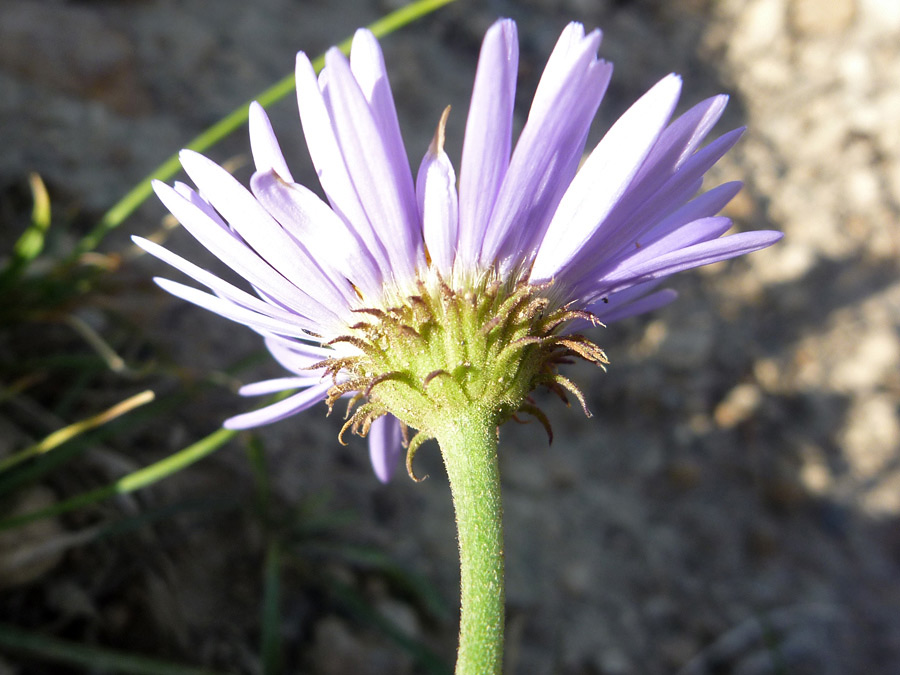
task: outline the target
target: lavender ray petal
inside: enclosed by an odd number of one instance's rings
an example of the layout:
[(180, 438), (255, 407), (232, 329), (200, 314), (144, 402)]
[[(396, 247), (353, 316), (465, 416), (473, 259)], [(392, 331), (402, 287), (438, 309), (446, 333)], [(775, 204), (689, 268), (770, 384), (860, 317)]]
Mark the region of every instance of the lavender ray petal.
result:
[(224, 421), (223, 426), (228, 429), (239, 430), (252, 428), (282, 420), (314, 405), (324, 399), (332, 383), (327, 383), (306, 389), (283, 400), (261, 409), (238, 415), (229, 418)]
[(251, 190), (260, 203), (281, 225), (294, 240), (301, 243), (326, 271), (330, 278), (345, 278), (364, 294), (375, 294), (382, 286), (383, 279), (376, 262), (358, 235), (317, 196), (302, 185), (285, 182), (275, 171), (256, 172), (251, 179)]
[[(654, 280), (637, 284), (619, 292), (598, 296), (595, 288), (583, 296), (577, 296), (576, 304), (584, 307), (586, 311), (591, 312), (596, 318), (601, 319), (612, 311), (617, 311), (620, 307), (633, 301), (648, 293), (661, 284), (661, 280)], [(595, 325), (584, 319), (575, 319), (566, 329), (566, 333), (580, 332)]]
[(308, 376), (304, 377), (284, 377), (260, 381), (242, 386), (238, 391), (239, 395), (248, 397), (255, 396), (266, 395), (292, 389), (305, 388), (317, 385), (322, 383), (322, 376)]
[(662, 133), (629, 186), (598, 228), (592, 242), (582, 248), (569, 265), (576, 269), (566, 273), (577, 275), (578, 259), (609, 257), (628, 247), (669, 212), (677, 208), (700, 189), (703, 175), (738, 139), (743, 131), (736, 130), (725, 135), (692, 157), (692, 152), (721, 114), (727, 97), (721, 96), (709, 100), (693, 108), (667, 127)]
[(455, 173), (449, 158), (443, 150), (436, 148), (433, 142), (432, 146), (424, 157), (418, 173), (417, 184), (417, 197), (420, 216), (423, 226), (424, 242), (432, 263), (445, 279), (451, 274), (457, 247), (458, 208)]
[(315, 323), (299, 316), (295, 317), (294, 322), (283, 321), (247, 309), (227, 300), (171, 280), (156, 277), (154, 281), (164, 290), (177, 297), (231, 320), (248, 326), (257, 329), (294, 337), (303, 338), (309, 337), (306, 332), (316, 327)]
[[(575, 140), (574, 135), (549, 165), (547, 171), (547, 179), (555, 182), (555, 187), (546, 193), (538, 208), (534, 209), (523, 227), (516, 227), (515, 223), (511, 224), (496, 255), (498, 259), (505, 261), (517, 260), (523, 269), (531, 264), (557, 207), (569, 184), (577, 172), (583, 155), (589, 129), (589, 124), (579, 140)], [(503, 269), (510, 267), (507, 262)]]
[(697, 104), (677, 118), (663, 131), (634, 180), (635, 187), (650, 183), (644, 190), (651, 191), (670, 175), (682, 165), (687, 158), (691, 156), (721, 116), (728, 102), (728, 95), (718, 95), (705, 100)]
[(360, 237), (377, 263), (383, 276), (391, 271), (387, 255), (366, 214), (346, 167), (318, 79), (306, 54), (301, 52), (297, 54), (296, 70), (297, 99), (304, 134), (308, 150), (323, 189), (333, 209)]
[(703, 218), (686, 223), (656, 239), (645, 243), (622, 258), (618, 265), (612, 268), (610, 273), (602, 276), (616, 277), (621, 276), (623, 270), (627, 270), (633, 267), (639, 267), (654, 259), (659, 258), (674, 251), (687, 248), (696, 244), (718, 238), (731, 228), (732, 222), (729, 218), (720, 216)]
[(362, 28), (355, 33), (351, 48), (350, 59), (350, 69), (363, 95), (367, 101), (384, 147), (388, 163), (403, 197), (408, 200), (414, 198), (414, 192), (411, 168), (402, 137), (382, 51), (377, 39), (369, 30)]
[[(604, 241), (596, 242), (600, 245), (586, 246), (559, 276), (573, 288), (573, 293), (578, 295), (595, 286), (596, 280), (630, 260), (636, 255), (642, 255), (645, 247), (673, 231), (695, 220), (701, 220), (707, 216), (702, 215), (696, 218), (690, 218), (691, 210), (683, 211), (679, 208), (659, 222), (656, 220), (666, 214), (654, 214), (652, 219), (645, 223), (637, 219), (615, 226), (616, 230), (628, 235), (614, 252), (606, 250)], [(702, 178), (697, 178), (694, 182), (684, 186), (678, 195), (673, 196), (671, 206), (687, 200), (690, 195), (696, 194), (702, 184)], [(658, 231), (656, 227), (665, 225)]]
[(329, 77), (330, 109), (337, 139), (353, 184), (368, 217), (387, 252), (395, 278), (404, 281), (414, 278), (416, 266), (424, 261), (421, 229), (418, 221), (415, 194), (411, 175), (397, 175), (390, 163), (385, 143), (371, 110), (356, 81), (343, 54), (334, 47), (325, 54)]
[(621, 220), (621, 224), (615, 223), (618, 213), (610, 214), (609, 225), (603, 224), (604, 235), (601, 248), (596, 250), (597, 255), (610, 255), (617, 249), (628, 244), (652, 225), (658, 222), (666, 213), (678, 208), (701, 187), (704, 174), (739, 140), (744, 131), (741, 127), (723, 135), (690, 157), (654, 194), (645, 196), (641, 199), (636, 199), (630, 194), (620, 203), (623, 214), (631, 210), (631, 214)]
[(735, 234), (675, 250), (637, 265), (626, 264), (613, 275), (607, 275), (604, 279), (608, 284), (616, 283), (622, 286), (671, 275), (681, 271), (717, 262), (749, 253), (768, 247), (783, 237), (782, 232), (762, 230)]
[(610, 294), (600, 298), (595, 297), (586, 300), (582, 298), (582, 304), (588, 305), (584, 308), (599, 318), (600, 316), (618, 308), (623, 305), (631, 302), (648, 293), (661, 284), (662, 280), (654, 280), (635, 285), (627, 289)]
[(671, 303), (676, 299), (678, 294), (674, 290), (668, 289), (664, 289), (653, 293), (651, 293), (640, 298), (620, 305), (614, 309), (602, 314), (598, 315), (605, 324), (608, 324), (628, 318), (653, 311)]
[(642, 239), (646, 242), (654, 241), (665, 235), (684, 224), (704, 218), (713, 217), (721, 211), (742, 188), (743, 183), (739, 181), (732, 181), (715, 187), (686, 203), (665, 217), (643, 234)]
[(513, 116), (518, 65), (518, 48), (516, 24), (508, 18), (494, 23), (485, 36), (480, 53), (466, 127), (460, 169), (459, 196), (459, 254), (462, 261), (473, 262), (477, 260), (488, 223), (501, 185), (510, 161)]
[(628, 219), (632, 222), (654, 221), (658, 219), (655, 215), (672, 210), (674, 204), (678, 204), (682, 197), (685, 188), (702, 179), (706, 172), (739, 141), (744, 132), (744, 128), (738, 128), (724, 134), (685, 160), (673, 175), (666, 180), (655, 193), (635, 202), (632, 215)]
[[(176, 193), (188, 201), (204, 213), (207, 217), (229, 233), (233, 238), (243, 243), (239, 236), (234, 232), (215, 210), (209, 202), (201, 196), (190, 186), (185, 183), (179, 181), (175, 181), (173, 186)], [(166, 184), (159, 183), (161, 186)]]
[(592, 152), (571, 183), (554, 215), (535, 259), (531, 277), (534, 282), (554, 278), (592, 238), (623, 194), (667, 122), (678, 99), (681, 88), (681, 79), (671, 74), (662, 80), (636, 102), (611, 128)]
[[(570, 22), (562, 31), (547, 61), (537, 87), (528, 116), (542, 116), (551, 115), (560, 111), (554, 109), (554, 102), (558, 94), (560, 83), (564, 81), (572, 65), (578, 58), (584, 46), (586, 38), (583, 24), (576, 22)], [(587, 40), (593, 42), (592, 51), (595, 55), (602, 40), (602, 31), (596, 30), (587, 36)]]
[(189, 151), (182, 151), (181, 156), (182, 165), (201, 190), (206, 193), (213, 205), (259, 256), (291, 283), (321, 303), (335, 316), (355, 293), (344, 278), (331, 278), (319, 267), (302, 246), (298, 246), (266, 211), (246, 188), (221, 167), (199, 154)]
[[(595, 236), (595, 241), (583, 248), (570, 263), (562, 275), (568, 283), (578, 287), (579, 280), (588, 281), (583, 270), (591, 266), (593, 260), (610, 260), (609, 269), (624, 256), (630, 256), (638, 240), (645, 241), (651, 239), (648, 232), (656, 228), (669, 212), (677, 211), (701, 188), (704, 173), (735, 144), (743, 132), (740, 128), (724, 135), (690, 157), (672, 177), (651, 196), (645, 196), (642, 201), (637, 201), (634, 195), (626, 196), (614, 209), (600, 229), (602, 235)], [(670, 222), (666, 228), (670, 229), (690, 221), (686, 219), (679, 224)], [(630, 212), (630, 216), (622, 218), (622, 214)]]
[(596, 58), (599, 33), (591, 33), (574, 51), (564, 78), (555, 84), (553, 105), (534, 106), (515, 148), (486, 232), (481, 252), (481, 264), (487, 266), (510, 257), (531, 259), (531, 242), (541, 240), (577, 168), (589, 127), (607, 87), (612, 69), (611, 65)]
[(160, 182), (154, 182), (153, 187), (158, 197), (168, 209), (197, 240), (223, 262), (255, 287), (263, 289), (280, 304), (301, 315), (316, 319), (319, 323), (317, 332), (336, 321), (336, 316), (302, 290), (293, 285), (275, 270), (254, 251), (236, 237), (232, 232), (210, 217), (198, 206), (179, 194), (172, 188)]
[(278, 306), (264, 301), (238, 288), (207, 271), (155, 243), (137, 236), (132, 236), (133, 242), (149, 254), (166, 263), (207, 287), (221, 297), (252, 311), (267, 315), (288, 322), (295, 321), (297, 314), (284, 309)]
[(370, 458), (376, 476), (383, 483), (387, 483), (391, 478), (397, 467), (399, 460), (403, 453), (402, 442), (402, 433), (399, 420), (392, 415), (388, 414), (376, 419), (371, 425), (368, 435)]
[[(203, 213), (211, 221), (219, 226), (231, 239), (240, 244), (241, 248), (253, 253), (247, 246), (246, 242), (241, 238), (239, 234), (224, 221), (212, 205), (191, 186), (185, 183), (176, 180), (173, 184), (175, 192), (184, 199)], [(153, 183), (154, 190), (159, 197), (160, 193), (156, 188), (157, 182)], [(168, 188), (168, 186), (160, 182), (158, 184), (160, 188)], [(190, 233), (197, 239), (195, 232)]]
[(255, 164), (258, 171), (274, 171), (286, 181), (293, 181), (291, 174), (279, 145), (270, 121), (263, 108), (257, 101), (250, 103), (249, 112), (249, 129), (251, 149)]
[(320, 373), (319, 369), (311, 370), (310, 366), (334, 356), (335, 353), (333, 349), (310, 345), (276, 335), (264, 334), (266, 347), (275, 360), (286, 369), (299, 375), (305, 376), (314, 373)]

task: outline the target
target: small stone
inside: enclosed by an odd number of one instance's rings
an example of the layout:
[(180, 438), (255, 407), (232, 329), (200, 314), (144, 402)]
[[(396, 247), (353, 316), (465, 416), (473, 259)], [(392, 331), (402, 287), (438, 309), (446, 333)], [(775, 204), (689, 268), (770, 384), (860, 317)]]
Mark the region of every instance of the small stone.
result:
[(865, 211), (869, 206), (878, 202), (881, 196), (881, 177), (873, 170), (867, 167), (863, 168), (858, 167), (847, 176), (846, 193), (849, 206), (860, 211)]
[(847, 29), (852, 22), (855, 14), (855, 5), (854, 0), (829, 0), (825, 2), (818, 0), (793, 0), (790, 5), (790, 17), (793, 28), (802, 35), (809, 36), (817, 36), (838, 33)]
[(686, 634), (681, 634), (662, 640), (659, 644), (660, 654), (668, 666), (673, 669), (677, 669), (683, 666), (687, 663), (697, 654), (700, 649), (700, 645), (697, 640)]
[(729, 46), (733, 52), (736, 60), (767, 50), (783, 31), (784, 25), (784, 5), (782, 0), (755, 0), (747, 4), (747, 8), (739, 15), (739, 23), (735, 28), (733, 38)]
[(560, 583), (564, 591), (575, 597), (581, 597), (596, 583), (596, 574), (594, 569), (587, 563), (581, 560), (574, 560), (563, 566), (560, 575)]
[(634, 672), (634, 665), (623, 652), (616, 650), (608, 650), (599, 657), (600, 672), (604, 675), (625, 675)]
[(778, 549), (778, 540), (775, 532), (772, 527), (764, 523), (755, 523), (748, 531), (746, 540), (747, 550), (754, 556), (761, 558), (766, 558), (775, 554)]
[(762, 392), (756, 384), (746, 383), (737, 386), (730, 391), (726, 397), (716, 408), (714, 412), (714, 419), (720, 428), (729, 429), (751, 418), (758, 408), (762, 400)]
[(824, 461), (819, 460), (817, 461), (806, 461), (801, 468), (800, 473), (800, 479), (804, 486), (813, 494), (826, 495), (832, 488), (834, 483), (832, 474), (828, 467)]
[(414, 610), (407, 604), (391, 598), (385, 598), (377, 603), (377, 608), (380, 614), (386, 618), (396, 627), (400, 629), (405, 636), (412, 638), (417, 638), (420, 634), (420, 626), (418, 618)]
[(900, 512), (900, 471), (894, 471), (881, 476), (876, 485), (869, 490), (862, 498), (862, 508), (869, 514), (873, 516), (891, 516), (896, 517)]
[(900, 4), (895, 0), (859, 0), (860, 14), (864, 21), (867, 29), (881, 33), (889, 33), (900, 29)]
[(851, 352), (847, 354), (835, 365), (830, 378), (834, 387), (840, 391), (872, 390), (878, 387), (887, 377), (895, 372), (900, 364), (900, 339), (892, 328), (886, 326), (880, 329), (874, 329), (863, 336), (854, 346)]
[(754, 365), (753, 374), (763, 389), (769, 392), (777, 390), (782, 376), (782, 369), (774, 359), (764, 358), (757, 361)]
[(780, 512), (789, 511), (797, 507), (807, 499), (807, 494), (803, 487), (794, 477), (786, 476), (772, 476), (764, 487), (764, 493), (767, 504), (771, 509)]
[(674, 460), (667, 468), (667, 476), (672, 484), (677, 488), (684, 490), (692, 489), (699, 484), (702, 476), (702, 469), (698, 463), (689, 459)]
[(847, 425), (842, 436), (845, 458), (858, 479), (866, 481), (877, 477), (879, 473), (897, 459), (900, 442), (900, 424), (897, 413), (897, 402), (893, 395), (879, 394), (861, 400), (853, 406), (849, 412)]

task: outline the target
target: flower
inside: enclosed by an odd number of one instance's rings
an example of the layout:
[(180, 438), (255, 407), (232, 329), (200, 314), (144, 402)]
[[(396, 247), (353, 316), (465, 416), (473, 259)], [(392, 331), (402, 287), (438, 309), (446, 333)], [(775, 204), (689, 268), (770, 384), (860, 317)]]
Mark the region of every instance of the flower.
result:
[(755, 231), (724, 236), (732, 221), (717, 214), (740, 189), (740, 182), (725, 183), (698, 195), (705, 172), (733, 146), (744, 130), (735, 129), (700, 147), (725, 108), (727, 96), (708, 98), (671, 121), (682, 88), (679, 76), (667, 75), (625, 112), (580, 165), (589, 129), (612, 75), (612, 65), (596, 57), (602, 34), (571, 22), (562, 33), (545, 67), (523, 130), (513, 148), (512, 131), (518, 52), (515, 23), (503, 18), (488, 30), (481, 50), (466, 127), (458, 186), (453, 166), (443, 149), (446, 110), (414, 181), (400, 131), (382, 54), (375, 36), (361, 28), (354, 37), (349, 62), (337, 48), (330, 49), (318, 79), (305, 53), (297, 54), (296, 80), (302, 129), (327, 202), (293, 180), (263, 109), (255, 103), (250, 108), (250, 138), (256, 169), (248, 189), (210, 160), (186, 149), (180, 156), (184, 169), (197, 186), (154, 184), (157, 196), (195, 238), (253, 286), (255, 294), (246, 292), (150, 241), (135, 239), (145, 250), (207, 287), (211, 293), (163, 278), (155, 281), (168, 292), (258, 331), (273, 357), (293, 375), (247, 385), (239, 393), (249, 396), (299, 390), (274, 404), (225, 420), (225, 426), (240, 430), (281, 420), (324, 400), (351, 397), (351, 407), (360, 404), (347, 426), (368, 436), (376, 476), (386, 482), (396, 466), (407, 424), (421, 430), (410, 446), (408, 462), (421, 439), (433, 436), (434, 412), (458, 405), (481, 406), (499, 422), (519, 411), (547, 420), (525, 397), (536, 385), (581, 394), (555, 367), (573, 355), (603, 365), (605, 354), (577, 331), (663, 306), (676, 296), (655, 286), (670, 274), (765, 248), (783, 236), (776, 231)]

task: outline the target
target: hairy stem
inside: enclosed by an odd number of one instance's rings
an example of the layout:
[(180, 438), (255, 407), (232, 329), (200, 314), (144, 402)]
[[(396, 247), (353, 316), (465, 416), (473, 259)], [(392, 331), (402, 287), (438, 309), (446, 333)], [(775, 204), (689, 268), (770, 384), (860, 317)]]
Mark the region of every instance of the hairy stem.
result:
[(461, 611), (460, 636), (456, 675), (500, 675), (502, 668), (505, 609), (502, 510), (497, 451), (498, 443), (494, 415), (476, 409), (452, 420), (436, 433), (448, 473), (456, 515), (460, 556), (461, 584)]

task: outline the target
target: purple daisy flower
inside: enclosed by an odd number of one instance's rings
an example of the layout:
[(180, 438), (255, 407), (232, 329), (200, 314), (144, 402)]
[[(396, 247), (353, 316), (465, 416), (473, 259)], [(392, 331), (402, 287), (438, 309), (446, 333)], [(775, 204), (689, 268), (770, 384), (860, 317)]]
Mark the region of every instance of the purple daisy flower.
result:
[[(181, 152), (182, 166), (197, 186), (154, 184), (158, 197), (195, 238), (253, 286), (255, 294), (240, 289), (150, 241), (135, 238), (144, 249), (210, 289), (209, 293), (164, 278), (155, 281), (168, 292), (258, 331), (275, 359), (294, 375), (244, 386), (239, 392), (246, 397), (299, 389), (274, 405), (225, 420), (225, 427), (240, 429), (276, 422), (326, 399), (370, 400), (352, 428), (369, 436), (371, 459), (379, 480), (388, 481), (402, 453), (403, 425), (426, 426), (403, 398), (376, 395), (375, 388), (388, 380), (424, 395), (431, 381), (478, 369), (468, 354), (456, 354), (450, 340), (439, 349), (425, 342), (451, 300), (465, 297), (471, 306), (493, 360), (507, 358), (511, 345), (533, 345), (543, 356), (530, 358), (527, 383), (494, 397), (507, 416), (521, 409), (545, 420), (523, 397), (537, 384), (571, 384), (552, 372), (562, 350), (602, 364), (603, 352), (575, 333), (602, 319), (606, 323), (661, 307), (674, 299), (675, 293), (655, 286), (673, 273), (759, 250), (781, 239), (781, 233), (763, 230), (724, 236), (732, 221), (717, 215), (742, 186), (733, 181), (698, 195), (705, 172), (735, 144), (743, 130), (738, 128), (700, 147), (725, 108), (727, 96), (708, 98), (672, 121), (682, 82), (677, 75), (666, 76), (643, 96), (613, 125), (580, 167), (588, 131), (611, 77), (612, 65), (596, 57), (602, 34), (572, 22), (563, 32), (546, 65), (521, 135), (513, 147), (512, 128), (518, 57), (516, 25), (501, 19), (489, 29), (481, 50), (465, 134), (459, 179), (442, 147), (446, 112), (414, 180), (402, 139), (380, 46), (369, 30), (356, 32), (349, 60), (332, 47), (317, 78), (305, 53), (298, 54), (296, 78), (300, 115), (309, 151), (328, 202), (293, 180), (263, 109), (255, 103), (250, 109), (250, 137), (256, 169), (248, 191), (220, 166), (192, 151)], [(402, 362), (424, 351), (441, 357), (406, 369)], [(411, 340), (395, 364), (383, 348)], [(460, 386), (473, 401), (468, 379)], [(524, 360), (525, 346), (512, 349)], [(491, 382), (505, 378), (486, 371)]]

